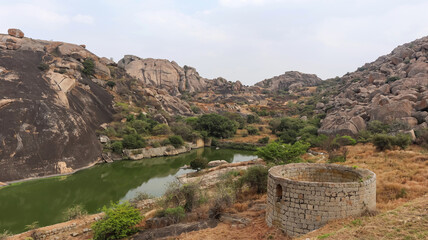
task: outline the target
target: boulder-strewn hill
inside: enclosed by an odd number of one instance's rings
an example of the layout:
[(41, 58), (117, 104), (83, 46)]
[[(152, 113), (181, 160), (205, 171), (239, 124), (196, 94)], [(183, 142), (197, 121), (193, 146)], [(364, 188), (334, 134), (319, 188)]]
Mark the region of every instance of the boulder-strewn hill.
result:
[(428, 127), (428, 36), (395, 48), (389, 55), (382, 56), (372, 63), (368, 63), (361, 67), (355, 72), (344, 75), (339, 82), (338, 95), (331, 95), (328, 103), (319, 105), (319, 109), (327, 110), (327, 115), (323, 122), (319, 132), (329, 134), (347, 134), (352, 135), (366, 128), (367, 121), (378, 120), (387, 123), (391, 123), (395, 121), (403, 122), (408, 125), (411, 129), (424, 128)]
[(270, 91), (277, 91), (281, 90), (286, 91), (294, 91), (300, 88), (305, 87), (315, 86), (321, 83), (322, 80), (314, 74), (309, 74), (303, 73), (296, 71), (288, 71), (281, 75), (272, 78), (266, 79), (262, 81), (255, 84), (255, 86), (265, 88)]

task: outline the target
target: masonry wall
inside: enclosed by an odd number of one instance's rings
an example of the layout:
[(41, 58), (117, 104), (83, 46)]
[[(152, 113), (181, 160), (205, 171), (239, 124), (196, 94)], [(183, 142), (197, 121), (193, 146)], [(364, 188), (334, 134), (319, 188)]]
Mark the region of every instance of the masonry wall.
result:
[(339, 165), (331, 164), (316, 164), (298, 163), (272, 167), (269, 171), (266, 221), (269, 226), (275, 226), (281, 229), (290, 236), (298, 236), (319, 228), (331, 220), (360, 215), (367, 211), (374, 211), (376, 208), (376, 176), (373, 172), (363, 169), (355, 169)]

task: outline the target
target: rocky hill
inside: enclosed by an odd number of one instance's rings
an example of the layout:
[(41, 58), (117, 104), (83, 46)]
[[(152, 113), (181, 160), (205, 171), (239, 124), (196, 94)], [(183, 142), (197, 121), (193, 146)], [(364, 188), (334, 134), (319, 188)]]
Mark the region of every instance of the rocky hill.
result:
[(314, 74), (309, 74), (303, 73), (296, 71), (288, 71), (281, 75), (270, 78), (257, 83), (254, 85), (263, 88), (270, 91), (292, 91), (290, 92), (296, 91), (301, 88), (304, 87), (316, 86), (322, 82), (322, 80)]
[(211, 80), (201, 77), (195, 68), (187, 66), (181, 67), (175, 62), (162, 59), (156, 59), (148, 58), (144, 59), (131, 55), (127, 55), (118, 62), (118, 66), (126, 70), (129, 75), (139, 80), (144, 86), (148, 86), (156, 88), (164, 89), (169, 93), (174, 96), (180, 95), (185, 92), (191, 93), (198, 92), (204, 92), (210, 89), (221, 91), (223, 93), (239, 92), (244, 90), (244, 86), (239, 81), (235, 82), (230, 82), (222, 78), (218, 78)]
[(409, 129), (428, 128), (428, 36), (414, 41), (397, 47), (390, 54), (380, 57), (375, 61), (364, 65), (354, 72), (344, 75), (337, 84), (338, 91), (336, 91), (337, 95), (331, 95), (327, 104), (319, 104), (317, 109), (326, 111), (327, 115), (323, 122), (319, 132), (327, 134), (343, 134), (354, 135), (358, 132), (365, 129), (368, 121), (377, 120), (387, 123), (398, 122), (406, 124)]
[(86, 166), (95, 161), (101, 153), (101, 148), (95, 132), (99, 125), (112, 120), (112, 96), (104, 89), (82, 74), (79, 69), (83, 68), (81, 60), (90, 57), (96, 59), (95, 74), (100, 77), (108, 77), (110, 70), (99, 62), (99, 58), (81, 46), (59, 42), (52, 42), (29, 39), (14, 33), (19, 30), (11, 30), (9, 35), (0, 34), (0, 163), (0, 181), (6, 181), (51, 174), (67, 172), (77, 168)]

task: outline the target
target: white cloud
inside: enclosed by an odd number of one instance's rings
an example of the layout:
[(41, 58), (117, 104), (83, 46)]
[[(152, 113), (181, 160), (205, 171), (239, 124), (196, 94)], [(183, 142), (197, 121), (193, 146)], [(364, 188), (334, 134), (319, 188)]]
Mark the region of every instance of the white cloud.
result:
[(219, 0), (220, 5), (224, 7), (228, 7), (233, 8), (247, 6), (259, 6), (264, 5), (270, 2), (275, 2), (275, 0)]

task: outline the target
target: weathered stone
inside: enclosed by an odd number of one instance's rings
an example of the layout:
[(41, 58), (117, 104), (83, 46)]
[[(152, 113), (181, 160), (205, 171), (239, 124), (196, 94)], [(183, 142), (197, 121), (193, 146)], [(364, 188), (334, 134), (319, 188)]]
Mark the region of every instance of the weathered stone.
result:
[(214, 167), (225, 164), (228, 164), (228, 162), (224, 160), (213, 160), (215, 161), (211, 161), (208, 163), (208, 167)]
[(299, 236), (321, 227), (331, 220), (361, 215), (368, 211), (375, 211), (376, 207), (376, 176), (373, 172), (363, 169), (355, 169), (343, 166), (331, 164), (317, 164), (299, 163), (273, 167), (269, 170), (267, 195), (266, 222), (269, 226), (274, 226), (279, 228), (291, 237)]
[(24, 33), (19, 29), (18, 29), (10, 28), (12, 29), (8, 29), (8, 34), (11, 36), (19, 38), (23, 38), (24, 37)]

